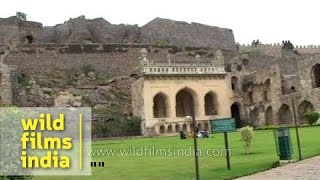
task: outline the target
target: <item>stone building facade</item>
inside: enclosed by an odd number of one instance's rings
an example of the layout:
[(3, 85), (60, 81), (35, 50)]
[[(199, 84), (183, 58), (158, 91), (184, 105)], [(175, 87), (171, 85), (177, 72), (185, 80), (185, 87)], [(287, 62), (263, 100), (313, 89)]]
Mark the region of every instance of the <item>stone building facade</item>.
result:
[(154, 61), (147, 59), (147, 51), (142, 48), (142, 58), (141, 62), (142, 78), (132, 85), (133, 94), (133, 99), (134, 115), (141, 117), (143, 121), (141, 126), (142, 134), (147, 135), (155, 135), (169, 133), (176, 133), (180, 131), (184, 131), (189, 132), (192, 128), (192, 123), (187, 116), (195, 117), (197, 127), (201, 130), (210, 130), (209, 120), (213, 119), (226, 118), (231, 116), (229, 106), (230, 108), (232, 94), (231, 90), (230, 77), (225, 71), (224, 66), (224, 59), (220, 50), (215, 51), (216, 56), (210, 61), (205, 61), (201, 59), (200, 55), (197, 55), (194, 60), (180, 61), (175, 61), (169, 57), (164, 61)]
[(312, 111), (320, 111), (320, 88), (319, 84), (320, 74), (319, 72), (320, 62), (319, 56), (320, 50), (319, 46), (309, 46), (307, 47), (297, 46), (291, 49), (284, 48), (285, 44), (267, 45), (260, 44), (257, 46), (241, 46), (239, 49), (239, 57), (229, 64), (235, 65), (230, 69), (233, 91), (233, 103), (231, 107), (232, 116), (237, 119), (237, 127), (241, 127), (245, 125), (262, 126), (276, 124), (294, 124), (294, 116), (296, 116), (298, 123), (302, 124), (306, 123), (303, 114)]

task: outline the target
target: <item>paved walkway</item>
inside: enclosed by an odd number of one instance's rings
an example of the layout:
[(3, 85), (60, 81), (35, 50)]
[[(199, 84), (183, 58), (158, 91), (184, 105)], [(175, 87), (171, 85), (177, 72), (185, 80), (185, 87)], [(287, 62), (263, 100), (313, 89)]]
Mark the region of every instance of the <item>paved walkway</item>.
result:
[(312, 158), (300, 161), (300, 162), (290, 164), (279, 167), (262, 172), (248, 176), (238, 178), (238, 180), (273, 180), (305, 180), (320, 180), (320, 156), (317, 156)]

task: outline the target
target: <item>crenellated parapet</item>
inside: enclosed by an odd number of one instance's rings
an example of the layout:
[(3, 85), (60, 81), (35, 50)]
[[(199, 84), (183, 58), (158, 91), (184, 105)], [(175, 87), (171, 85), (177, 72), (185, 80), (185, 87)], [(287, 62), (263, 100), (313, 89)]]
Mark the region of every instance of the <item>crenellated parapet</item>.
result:
[[(277, 57), (278, 58), (282, 57), (283, 44), (277, 43), (273, 43), (275, 44), (261, 44), (253, 45), (249, 44), (239, 45), (239, 47), (238, 45), (240, 52), (253, 51), (259, 51), (271, 56)], [(299, 54), (303, 54), (320, 53), (320, 45), (295, 45), (293, 50), (297, 51)]]
[(239, 45), (239, 49), (242, 50), (260, 49), (273, 49), (282, 48), (282, 44), (278, 43), (272, 43), (274, 44), (269, 43), (271, 44), (262, 44), (254, 45), (254, 46), (250, 44), (247, 44)]
[[(242, 50), (260, 49), (273, 49), (282, 48), (283, 46), (283, 44), (279, 43), (271, 43), (269, 44), (261, 44), (255, 45), (247, 44), (239, 45), (239, 49)], [(294, 48), (297, 49), (320, 49), (320, 45), (294, 45)]]
[(295, 50), (296, 50), (301, 54), (309, 54), (316, 53), (320, 53), (320, 45), (297, 45), (296, 47), (295, 45)]
[(240, 45), (239, 48), (240, 52), (255, 51), (259, 51), (270, 56), (277, 57), (275, 58), (280, 58), (282, 55), (282, 44), (278, 43), (273, 43), (275, 44), (260, 44), (254, 45), (254, 46), (249, 44), (245, 45)]

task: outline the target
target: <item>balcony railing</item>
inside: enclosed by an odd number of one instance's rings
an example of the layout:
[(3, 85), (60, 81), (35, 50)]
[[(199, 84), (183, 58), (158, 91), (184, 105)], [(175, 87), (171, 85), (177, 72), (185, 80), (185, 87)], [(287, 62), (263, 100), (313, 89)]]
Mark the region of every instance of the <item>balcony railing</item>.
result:
[(209, 61), (203, 61), (199, 62), (195, 61), (173, 61), (175, 62), (169, 61), (150, 61), (152, 62), (147, 62), (143, 64), (142, 71), (143, 74), (223, 74), (227, 73), (225, 72), (223, 64), (213, 63), (215, 62)]

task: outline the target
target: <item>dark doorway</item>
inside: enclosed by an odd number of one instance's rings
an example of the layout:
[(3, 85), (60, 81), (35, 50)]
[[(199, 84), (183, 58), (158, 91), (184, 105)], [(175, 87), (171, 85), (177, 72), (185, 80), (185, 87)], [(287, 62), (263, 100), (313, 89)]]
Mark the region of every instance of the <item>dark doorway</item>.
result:
[(175, 126), (175, 131), (178, 132), (180, 131), (180, 126), (181, 125), (177, 124)]
[(272, 125), (273, 123), (273, 111), (271, 106), (270, 106), (266, 109), (265, 114), (265, 124), (268, 125)]
[(240, 111), (238, 103), (233, 103), (231, 107), (231, 110), (232, 118), (235, 118), (236, 124), (236, 128), (241, 128), (242, 126), (241, 120), (240, 117)]
[(183, 124), (182, 129), (184, 132), (187, 132), (187, 125), (185, 124)]
[(192, 116), (194, 111), (194, 100), (192, 94), (186, 90), (182, 90), (178, 92), (176, 96), (176, 117), (179, 117)]
[(153, 99), (153, 114), (154, 118), (158, 118), (167, 117), (167, 107), (166, 96), (163, 94), (162, 93), (158, 93)]
[(218, 106), (216, 94), (212, 92), (210, 92), (205, 95), (205, 114), (206, 116), (213, 115), (217, 115), (218, 113), (218, 109), (217, 105)]
[(231, 82), (232, 90), (238, 90), (238, 78), (234, 76), (231, 78)]
[(160, 128), (160, 133), (163, 134), (165, 133), (165, 129), (164, 125), (161, 125)]
[(27, 35), (25, 38), (29, 41), (27, 42), (31, 44), (32, 42), (33, 44), (34, 38), (32, 35)]

